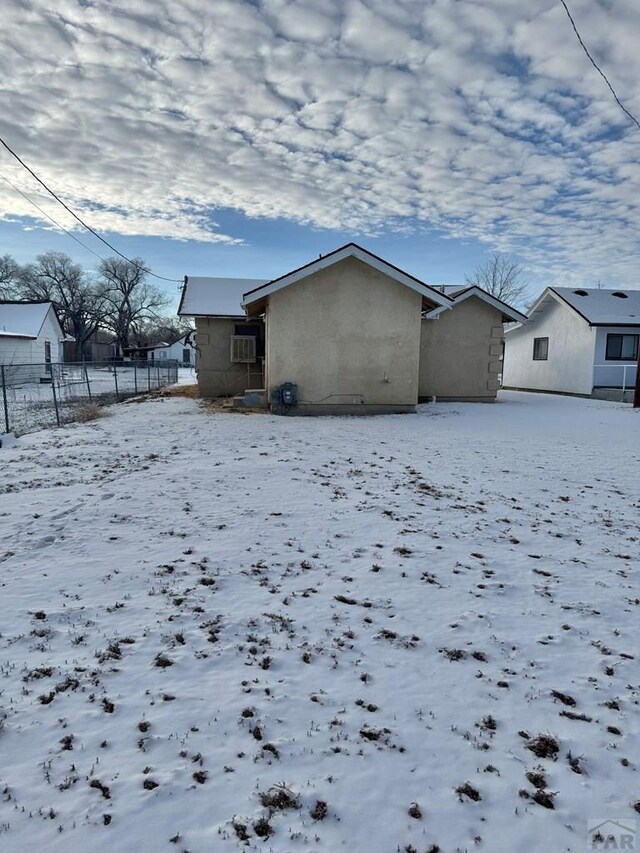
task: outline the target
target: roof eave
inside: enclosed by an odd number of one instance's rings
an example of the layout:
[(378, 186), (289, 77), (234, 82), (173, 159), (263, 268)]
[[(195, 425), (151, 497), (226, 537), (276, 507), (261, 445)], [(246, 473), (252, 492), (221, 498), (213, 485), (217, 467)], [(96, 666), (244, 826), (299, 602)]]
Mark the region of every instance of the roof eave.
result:
[(451, 298), (354, 243), (348, 243), (332, 252), (263, 285), (243, 294), (242, 305), (247, 308), (256, 302), (315, 273), (351, 257), (355, 258), (421, 294), (437, 306), (446, 307), (451, 307), (454, 302)]
[(185, 313), (180, 316), (193, 318), (194, 320), (201, 319), (238, 319), (242, 320), (247, 318), (244, 313), (232, 314), (222, 314), (218, 313), (214, 314), (208, 313)]
[(636, 322), (629, 321), (623, 322), (596, 322), (588, 323), (592, 327), (599, 327), (620, 328), (627, 327), (636, 328), (640, 327), (640, 320)]

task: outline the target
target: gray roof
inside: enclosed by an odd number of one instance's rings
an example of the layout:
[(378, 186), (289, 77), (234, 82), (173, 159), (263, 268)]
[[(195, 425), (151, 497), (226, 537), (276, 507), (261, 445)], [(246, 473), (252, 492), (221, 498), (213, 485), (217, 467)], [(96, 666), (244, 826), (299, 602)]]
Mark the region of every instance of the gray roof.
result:
[(554, 287), (549, 289), (571, 306), (591, 325), (609, 325), (613, 326), (640, 325), (640, 290), (627, 289), (623, 290)]
[(241, 305), (244, 293), (265, 284), (267, 280), (261, 279), (227, 278), (219, 277), (194, 277), (188, 276), (179, 305), (178, 312), (179, 316), (201, 316), (244, 317), (245, 313)]
[(26, 337), (37, 338), (51, 306), (51, 302), (38, 302), (0, 301), (0, 332), (3, 336)]
[(434, 289), (438, 290), (448, 296), (453, 298), (455, 295), (460, 293), (469, 287), (469, 285), (432, 285)]
[[(456, 306), (472, 296), (475, 296), (496, 309), (502, 311), (502, 320), (504, 323), (515, 322), (521, 323), (526, 322), (527, 316), (498, 298), (476, 285), (441, 285), (435, 287), (451, 299)], [(436, 308), (423, 315), (427, 319), (431, 319), (437, 317), (444, 308)]]

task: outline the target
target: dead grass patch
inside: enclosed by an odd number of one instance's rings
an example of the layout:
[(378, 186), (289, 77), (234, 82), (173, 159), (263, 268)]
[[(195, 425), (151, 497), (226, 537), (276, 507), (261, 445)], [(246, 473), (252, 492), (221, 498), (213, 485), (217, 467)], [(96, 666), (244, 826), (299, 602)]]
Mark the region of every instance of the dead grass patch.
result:
[(318, 800), (314, 806), (310, 811), (310, 815), (313, 820), (318, 821), (324, 820), (326, 818), (328, 811), (328, 807), (326, 801)]
[(267, 808), (274, 812), (301, 808), (299, 797), (284, 785), (277, 785), (272, 787), (268, 791), (260, 793), (260, 801), (263, 807)]
[(475, 802), (479, 801), (482, 799), (479, 791), (472, 785), (468, 782), (464, 783), (455, 789), (461, 801), (465, 797)]
[(559, 749), (559, 743), (553, 736), (546, 734), (541, 734), (533, 738), (530, 738), (526, 744), (526, 748), (539, 758), (550, 758), (554, 760), (557, 756)]
[(80, 423), (85, 423), (111, 416), (111, 412), (94, 402), (89, 402), (80, 406), (74, 411), (73, 420)]
[(544, 790), (536, 790), (531, 799), (538, 804), (548, 809), (555, 810), (554, 800), (556, 793)]

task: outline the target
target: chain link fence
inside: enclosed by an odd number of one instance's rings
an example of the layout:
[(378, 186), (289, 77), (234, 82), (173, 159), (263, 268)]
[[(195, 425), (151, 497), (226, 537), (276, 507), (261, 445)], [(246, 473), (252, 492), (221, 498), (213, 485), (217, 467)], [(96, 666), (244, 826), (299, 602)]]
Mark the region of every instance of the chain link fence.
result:
[(15, 364), (0, 365), (0, 432), (12, 432), (17, 435), (77, 420), (81, 409), (91, 403), (105, 405), (176, 383), (178, 379), (178, 361), (164, 360), (160, 362), (141, 361), (137, 362), (106, 362)]

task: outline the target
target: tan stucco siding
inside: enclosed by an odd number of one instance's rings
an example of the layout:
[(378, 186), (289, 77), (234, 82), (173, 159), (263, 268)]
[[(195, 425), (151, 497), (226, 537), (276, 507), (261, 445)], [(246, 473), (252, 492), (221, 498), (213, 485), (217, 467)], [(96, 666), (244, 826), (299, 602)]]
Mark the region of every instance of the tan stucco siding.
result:
[(418, 401), (418, 368), (422, 297), (414, 291), (355, 259), (349, 258), (270, 295), (267, 310), (267, 377), (269, 390), (287, 381), (298, 385), (299, 411), (334, 411), (410, 410)]
[(420, 361), (419, 395), (422, 400), (434, 397), (443, 399), (492, 401), (496, 398), (501, 362), (503, 324), (501, 312), (473, 295), (451, 309), (441, 313), (437, 319), (422, 321)]
[(247, 388), (261, 388), (263, 379), (260, 362), (248, 365), (231, 363), (230, 343), (236, 324), (240, 324), (243, 320), (214, 318), (196, 318), (196, 345), (197, 349), (196, 364), (200, 396), (209, 398), (242, 394)]

